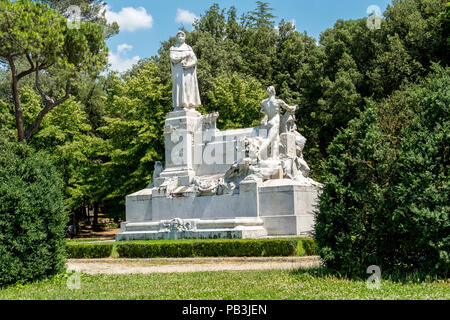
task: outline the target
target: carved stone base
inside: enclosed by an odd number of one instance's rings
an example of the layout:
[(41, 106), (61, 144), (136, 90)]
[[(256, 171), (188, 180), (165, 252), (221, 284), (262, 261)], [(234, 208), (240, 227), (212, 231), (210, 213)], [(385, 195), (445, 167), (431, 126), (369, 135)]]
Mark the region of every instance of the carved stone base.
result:
[(267, 233), (263, 226), (263, 220), (258, 218), (245, 218), (223, 219), (210, 220), (192, 219), (184, 220), (176, 218), (171, 220), (165, 220), (158, 222), (122, 223), (121, 228), (121, 233), (115, 236), (117, 241), (126, 240), (162, 240), (185, 239), (235, 239), (258, 238), (266, 237)]
[(320, 188), (311, 179), (303, 178), (303, 182), (285, 179), (268, 180), (264, 182), (259, 181), (242, 181), (236, 192), (211, 195), (201, 193), (193, 187), (177, 186), (169, 194), (163, 186), (142, 190), (126, 197), (126, 214), (127, 222), (122, 223), (122, 232), (117, 236), (117, 240), (168, 239), (258, 238), (268, 236), (302, 236), (310, 234), (314, 227), (314, 211), (316, 207)]
[(166, 178), (176, 178), (177, 183), (175, 184), (183, 186), (188, 186), (192, 183), (195, 176), (195, 172), (194, 171), (189, 169), (181, 170), (177, 170), (171, 169), (173, 170), (166, 169), (161, 173), (160, 178), (157, 178), (155, 182), (155, 186), (159, 186), (163, 184), (166, 180)]

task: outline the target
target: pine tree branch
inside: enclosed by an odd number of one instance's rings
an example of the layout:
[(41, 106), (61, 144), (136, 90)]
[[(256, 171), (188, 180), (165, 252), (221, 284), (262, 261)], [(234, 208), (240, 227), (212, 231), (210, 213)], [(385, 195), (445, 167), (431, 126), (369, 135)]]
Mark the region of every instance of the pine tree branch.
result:
[(65, 102), (69, 98), (70, 84), (70, 80), (69, 78), (66, 84), (65, 95), (60, 100), (55, 101), (46, 94), (45, 94), (41, 88), (39, 80), (39, 68), (37, 65), (36, 71), (36, 75), (35, 79), (36, 81), (35, 85), (38, 91), (44, 100), (45, 106), (38, 115), (33, 123), (29, 126), (25, 132), (25, 141), (29, 141), (33, 135), (37, 130), (46, 114), (48, 113), (57, 106)]

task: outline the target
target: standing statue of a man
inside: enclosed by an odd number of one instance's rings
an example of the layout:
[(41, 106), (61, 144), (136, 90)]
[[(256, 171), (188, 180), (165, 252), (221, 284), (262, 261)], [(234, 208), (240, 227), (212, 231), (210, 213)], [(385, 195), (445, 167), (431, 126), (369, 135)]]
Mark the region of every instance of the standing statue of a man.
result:
[(269, 93), (269, 98), (262, 101), (262, 107), (261, 112), (265, 115), (264, 119), (261, 121), (261, 125), (268, 129), (267, 139), (263, 142), (258, 153), (259, 159), (262, 155), (266, 155), (273, 160), (277, 160), (279, 156), (280, 134), (280, 109), (283, 108), (292, 115), (298, 107), (297, 105), (293, 106), (290, 106), (280, 99), (276, 99), (276, 91), (274, 87), (270, 86), (267, 90), (268, 95)]
[(170, 56), (172, 75), (173, 86), (172, 90), (173, 106), (174, 110), (179, 109), (188, 109), (197, 107), (201, 105), (200, 97), (197, 78), (197, 59), (191, 47), (185, 43), (185, 34), (183, 31), (179, 31), (176, 36), (178, 44), (170, 48)]

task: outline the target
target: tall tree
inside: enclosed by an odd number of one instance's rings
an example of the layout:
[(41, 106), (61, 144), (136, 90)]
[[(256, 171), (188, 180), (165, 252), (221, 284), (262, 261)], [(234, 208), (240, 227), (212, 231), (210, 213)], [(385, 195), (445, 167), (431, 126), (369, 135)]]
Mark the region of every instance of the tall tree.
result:
[(447, 1), (444, 11), (441, 14), (441, 18), (443, 22), (444, 28), (444, 38), (447, 39), (447, 57), (449, 56), (450, 46), (450, 1)]
[(205, 14), (200, 16), (202, 17), (194, 23), (194, 28), (199, 31), (207, 32), (213, 36), (213, 37), (222, 38), (225, 36), (226, 30), (226, 26), (225, 9), (221, 9), (217, 3), (214, 3), (205, 13)]
[(227, 17), (226, 34), (227, 38), (232, 40), (236, 42), (237, 40), (240, 36), (243, 30), (243, 28), (239, 23), (237, 17), (237, 9), (233, 6), (231, 6), (227, 12)]
[(438, 62), (444, 65), (448, 65), (448, 49), (445, 39), (445, 22), (440, 15), (445, 9), (446, 0), (394, 0), (393, 5), (388, 7), (385, 13), (385, 20), (380, 31), (381, 36), (380, 43), (381, 52), (377, 52), (376, 56), (370, 64), (372, 68), (369, 78), (371, 81), (369, 86), (374, 88), (377, 98), (382, 98), (398, 88), (406, 82), (415, 82), (429, 74), (432, 62)]
[(258, 7), (254, 11), (250, 11), (247, 17), (248, 25), (254, 28), (274, 28), (274, 18), (277, 18), (271, 13), (274, 9), (269, 7), (269, 3), (260, 1), (256, 1)]
[[(3, 0), (0, 4), (0, 63), (6, 66), (11, 74), (11, 93), (13, 98), (14, 106), (11, 110), (15, 115), (18, 140), (27, 143), (38, 129), (43, 119), (52, 109), (68, 100), (71, 83), (82, 71), (95, 71), (102, 68), (106, 63), (107, 49), (104, 39), (104, 32), (101, 26), (88, 22), (81, 22), (79, 30), (69, 28), (66, 19), (59, 13), (49, 8), (47, 4), (38, 3), (27, 0), (20, 0), (12, 2)], [(35, 87), (41, 96), (42, 108), (32, 124), (25, 128), (23, 120), (23, 112), (20, 97), (20, 91), (19, 80), (34, 73)], [(42, 89), (39, 75), (44, 72), (65, 83), (65, 92), (61, 94), (59, 99), (52, 98)], [(28, 65), (25, 70), (19, 70), (17, 63), (20, 59), (27, 61)]]

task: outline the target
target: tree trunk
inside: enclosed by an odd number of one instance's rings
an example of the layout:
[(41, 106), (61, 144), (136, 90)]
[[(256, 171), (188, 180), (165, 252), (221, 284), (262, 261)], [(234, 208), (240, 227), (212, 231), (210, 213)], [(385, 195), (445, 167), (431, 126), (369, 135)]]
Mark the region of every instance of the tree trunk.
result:
[(25, 138), (23, 122), (23, 112), (21, 106), (20, 96), (19, 95), (18, 80), (16, 68), (12, 57), (9, 57), (8, 60), (10, 66), (12, 78), (12, 82), (11, 87), (13, 97), (15, 108), (15, 112), (16, 124), (18, 135), (18, 140), (21, 142), (25, 142)]
[(75, 235), (79, 235), (80, 233), (80, 228), (79, 224), (82, 219), (83, 219), (84, 215), (83, 208), (79, 208), (75, 210), (74, 221), (74, 227)]
[(94, 203), (94, 208), (93, 225), (93, 230), (96, 231), (97, 231), (98, 227), (98, 220), (99, 206), (97, 202)]
[(85, 222), (86, 220), (85, 224), (87, 225), (90, 225), (91, 224), (90, 219), (90, 210), (89, 205), (87, 205), (84, 207), (85, 217)]

